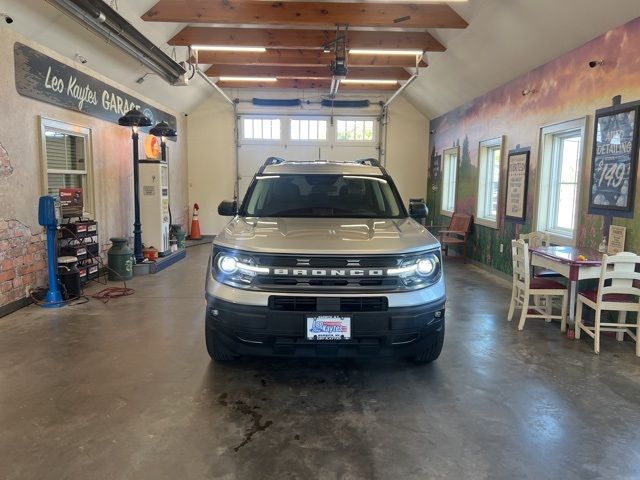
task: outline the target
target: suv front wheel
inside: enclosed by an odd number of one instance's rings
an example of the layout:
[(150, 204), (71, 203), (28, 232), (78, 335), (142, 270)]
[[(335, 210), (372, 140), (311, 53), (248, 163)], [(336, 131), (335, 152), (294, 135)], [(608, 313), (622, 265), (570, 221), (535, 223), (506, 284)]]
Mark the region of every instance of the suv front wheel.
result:
[(209, 355), (215, 362), (230, 362), (235, 360), (239, 357), (232, 353), (217, 337), (213, 329), (205, 327), (206, 347)]
[(419, 353), (413, 358), (414, 362), (424, 364), (432, 362), (438, 358), (442, 350), (443, 345), (444, 341), (445, 329), (444, 322), (441, 328), (435, 332), (434, 337), (432, 342), (429, 346)]

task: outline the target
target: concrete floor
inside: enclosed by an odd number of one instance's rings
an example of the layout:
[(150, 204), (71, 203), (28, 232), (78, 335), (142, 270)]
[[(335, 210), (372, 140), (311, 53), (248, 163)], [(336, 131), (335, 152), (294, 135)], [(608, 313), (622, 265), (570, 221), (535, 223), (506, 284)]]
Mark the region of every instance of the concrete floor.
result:
[(640, 478), (640, 360), (634, 356), (632, 344), (605, 339), (600, 357), (593, 355), (590, 341), (569, 342), (560, 334), (558, 325), (531, 320), (523, 333), (506, 321), (509, 285), (471, 265), (447, 264), (449, 295), (446, 339), (442, 357), (429, 367), (398, 360), (335, 361), (247, 359), (228, 366), (211, 364), (204, 348), (202, 290), (208, 246), (190, 247), (187, 259), (159, 274), (132, 280), (135, 296), (51, 311), (32, 306), (0, 320), (0, 479), (201, 479), (208, 478), (273, 479), (554, 478)]

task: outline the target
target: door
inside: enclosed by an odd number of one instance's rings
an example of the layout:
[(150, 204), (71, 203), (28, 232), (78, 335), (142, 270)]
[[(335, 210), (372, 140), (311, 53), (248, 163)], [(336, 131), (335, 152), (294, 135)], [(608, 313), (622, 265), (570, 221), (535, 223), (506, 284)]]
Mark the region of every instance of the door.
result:
[(238, 184), (239, 200), (243, 199), (252, 178), (269, 156), (280, 157), (290, 161), (350, 161), (361, 158), (379, 158), (379, 118), (372, 116), (334, 116), (333, 120), (328, 116), (278, 115), (239, 115), (238, 120)]

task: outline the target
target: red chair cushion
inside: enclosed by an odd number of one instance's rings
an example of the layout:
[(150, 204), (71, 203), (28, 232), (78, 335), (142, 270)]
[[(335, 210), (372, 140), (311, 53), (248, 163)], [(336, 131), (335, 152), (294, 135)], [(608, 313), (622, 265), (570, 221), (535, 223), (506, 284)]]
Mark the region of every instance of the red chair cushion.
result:
[(556, 281), (547, 278), (537, 277), (533, 277), (530, 282), (530, 289), (566, 289), (566, 286)]
[[(624, 294), (617, 294), (614, 293), (610, 294), (603, 294), (603, 301), (610, 302), (616, 302), (633, 303), (639, 300), (634, 295)], [(585, 297), (594, 303), (597, 302), (597, 290), (590, 290), (588, 291), (579, 292), (579, 294)]]

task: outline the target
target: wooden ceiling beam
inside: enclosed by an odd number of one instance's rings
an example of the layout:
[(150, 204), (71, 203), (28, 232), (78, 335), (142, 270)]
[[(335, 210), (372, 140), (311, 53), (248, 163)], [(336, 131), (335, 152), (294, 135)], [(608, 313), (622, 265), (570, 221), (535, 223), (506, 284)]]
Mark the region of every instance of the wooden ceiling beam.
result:
[[(284, 49), (282, 50), (268, 50), (262, 53), (240, 52), (227, 52), (199, 51), (198, 56), (198, 64), (230, 65), (269, 65), (276, 66), (283, 65), (308, 66), (329, 65), (336, 55), (330, 53), (325, 53), (320, 50), (302, 50)], [(349, 55), (348, 62), (349, 67), (415, 67), (415, 56), (389, 56)], [(419, 67), (426, 67), (428, 63), (423, 59)]]
[[(253, 28), (199, 27), (187, 26), (168, 41), (169, 45), (180, 46), (203, 45), (232, 46), (260, 46), (269, 48), (320, 49), (329, 42), (335, 40), (336, 32), (332, 30), (272, 29)], [(367, 31), (349, 31), (347, 36), (349, 48), (371, 49), (417, 49), (425, 51), (441, 52), (445, 51), (445, 47), (427, 32)]]
[[(267, 66), (245, 65), (214, 65), (207, 70), (206, 74), (211, 77), (267, 77), (309, 79), (331, 79), (330, 67), (326, 66), (304, 67), (306, 66)], [(347, 77), (350, 79), (384, 79), (407, 80), (411, 75), (404, 68), (398, 67), (349, 67)]]
[[(280, 89), (319, 89), (326, 90), (327, 95), (330, 88), (330, 80), (325, 80), (303, 79), (304, 80), (288, 79), (280, 79), (276, 82), (224, 82), (220, 81), (216, 84), (222, 88), (265, 89), (263, 88)], [(395, 90), (399, 88), (400, 84), (392, 85), (353, 84), (345, 85), (339, 86), (339, 91), (367, 90), (370, 91), (383, 91)]]
[(290, 2), (246, 0), (160, 0), (141, 17), (146, 21), (192, 23), (205, 23), (246, 25), (327, 26), (346, 25), (358, 27), (433, 28), (467, 28), (467, 22), (448, 5), (444, 3), (425, 4), (417, 3), (410, 4), (400, 3), (373, 3), (351, 2), (347, 3), (294, 1)]

